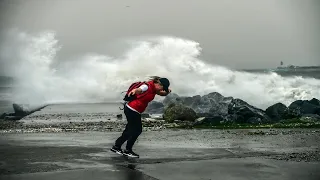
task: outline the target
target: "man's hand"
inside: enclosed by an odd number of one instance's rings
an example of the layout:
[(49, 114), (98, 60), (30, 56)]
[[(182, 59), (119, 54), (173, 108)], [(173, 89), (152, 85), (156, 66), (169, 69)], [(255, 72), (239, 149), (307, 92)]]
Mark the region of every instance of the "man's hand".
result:
[(142, 89), (138, 88), (136, 88), (134, 89), (128, 93), (129, 98), (131, 95), (140, 94), (142, 93)]
[(157, 94), (161, 96), (167, 96), (170, 92), (171, 94), (171, 89), (167, 89), (170, 91), (168, 92), (167, 92), (163, 90), (159, 91)]

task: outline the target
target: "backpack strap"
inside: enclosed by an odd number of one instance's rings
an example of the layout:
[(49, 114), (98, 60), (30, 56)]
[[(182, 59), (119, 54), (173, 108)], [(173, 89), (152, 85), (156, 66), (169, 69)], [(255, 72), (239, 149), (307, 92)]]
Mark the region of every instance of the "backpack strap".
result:
[[(138, 82), (132, 83), (128, 89), (127, 91), (123, 91), (122, 93), (126, 92), (125, 98), (123, 99), (124, 101), (125, 102), (121, 103), (123, 106), (123, 108), (119, 107), (120, 110), (123, 110), (125, 105), (132, 100), (125, 100), (127, 97), (128, 99), (127, 95), (130, 91), (141, 86), (141, 85), (146, 84), (148, 87), (149, 89), (149, 84), (145, 81), (140, 81)], [(147, 92), (144, 92), (141, 94), (135, 96), (139, 96), (134, 99), (138, 99), (145, 96), (146, 94), (147, 96)]]
[[(131, 99), (134, 100), (131, 98), (128, 97), (128, 93), (132, 92), (130, 91), (132, 90), (139, 87), (144, 84), (147, 84), (145, 85), (149, 86), (147, 82), (143, 81), (144, 82), (136, 82), (131, 84), (127, 91), (123, 91), (127, 93), (126, 94), (124, 98), (122, 99), (125, 101), (131, 101)], [(143, 94), (143, 97), (146, 93), (142, 93), (142, 94), (136, 95), (135, 95), (136, 97), (139, 96), (139, 98), (142, 97), (141, 95)], [(137, 98), (133, 98), (135, 99)]]

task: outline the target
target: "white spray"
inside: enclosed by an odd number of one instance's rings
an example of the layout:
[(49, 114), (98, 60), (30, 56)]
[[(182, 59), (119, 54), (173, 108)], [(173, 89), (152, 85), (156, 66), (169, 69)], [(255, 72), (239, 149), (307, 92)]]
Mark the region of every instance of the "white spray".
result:
[(212, 92), (218, 92), (225, 96), (232, 96), (236, 98), (240, 98), (257, 107), (264, 108), (277, 102), (281, 102), (287, 105), (295, 100), (300, 99), (320, 98), (320, 80), (310, 78), (292, 77), (282, 77), (274, 73), (264, 74), (242, 72), (215, 65), (209, 64), (197, 58), (201, 52), (199, 43), (189, 40), (169, 36), (147, 38), (128, 41), (131, 46), (121, 58), (114, 58), (107, 55), (85, 54), (76, 61), (60, 61), (59, 69), (54, 68), (56, 55), (63, 46), (60, 46), (53, 32), (44, 32), (35, 36), (22, 33), (12, 35), (9, 42), (3, 43), (1, 50), (1, 59), (11, 62), (13, 75), (18, 79), (18, 88), (14, 91), (13, 101), (23, 103), (46, 103), (69, 102), (90, 102), (121, 101), (122, 96), (121, 92), (127, 89), (131, 82), (138, 80), (143, 80), (152, 75), (164, 76), (171, 80), (171, 88), (176, 94), (189, 96), (202, 95)]

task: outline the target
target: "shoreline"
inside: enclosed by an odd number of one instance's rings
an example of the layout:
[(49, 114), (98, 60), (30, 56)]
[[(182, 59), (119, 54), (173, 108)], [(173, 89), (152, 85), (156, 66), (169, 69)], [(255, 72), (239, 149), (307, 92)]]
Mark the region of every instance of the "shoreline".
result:
[[(48, 104), (32, 108), (25, 111), (24, 112), (23, 105), (12, 104), (15, 109), (15, 114), (21, 117), (17, 120), (8, 118), (4, 120), (0, 120), (0, 133), (15, 133), (50, 132), (70, 132), (93, 131), (110, 132), (114, 131), (118, 132), (123, 130), (126, 124), (126, 118), (122, 111), (118, 110), (119, 107), (113, 103), (89, 104)], [(223, 121), (215, 116), (211, 117), (210, 115), (198, 115), (194, 121), (189, 121), (173, 120), (175, 119), (179, 119), (179, 117), (164, 120), (164, 114), (152, 114), (144, 113), (142, 116), (143, 131), (159, 131), (167, 129), (252, 129), (320, 129), (320, 118), (316, 115), (282, 120), (278, 120), (273, 122), (264, 122), (254, 121), (250, 123), (246, 122), (241, 123), (237, 122)], [(213, 93), (212, 96), (220, 94)], [(313, 99), (311, 101), (317, 101)], [(278, 110), (276, 107), (274, 110)]]
[[(62, 121), (56, 120), (57, 121), (41, 120), (34, 120), (16, 121), (4, 120), (0, 121), (0, 134), (11, 133), (42, 133), (46, 132), (50, 133), (59, 132), (84, 132), (88, 131), (107, 132), (121, 132), (125, 127), (127, 121), (120, 119), (116, 120), (116, 119), (111, 120), (97, 121), (94, 120), (90, 121), (74, 121), (66, 120)], [(212, 126), (208, 125), (204, 126), (192, 126), (190, 122), (186, 122), (176, 121), (172, 123), (168, 123), (163, 120), (157, 120), (149, 118), (143, 118), (142, 121), (143, 127), (143, 131), (160, 131), (168, 129), (171, 130), (238, 130), (246, 130), (257, 131), (256, 134), (262, 133), (262, 131), (287, 129), (290, 130), (313, 130), (320, 131), (320, 123), (311, 124), (308, 122), (301, 124), (295, 122), (291, 124), (285, 124), (279, 125), (279, 123), (271, 124), (251, 125), (253, 124), (238, 124), (220, 125)]]

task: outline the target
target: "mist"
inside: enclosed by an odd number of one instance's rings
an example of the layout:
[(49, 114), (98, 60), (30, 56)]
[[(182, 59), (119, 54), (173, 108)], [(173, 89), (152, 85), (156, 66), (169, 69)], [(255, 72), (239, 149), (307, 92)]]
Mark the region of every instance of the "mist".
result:
[[(320, 30), (320, 21), (318, 21), (320, 6), (319, 0), (308, 1), (246, 0), (240, 2), (228, 0), (222, 1), (207, 1), (201, 0), (190, 2), (180, 0), (172, 1), (167, 0), (159, 1), (142, 0), (132, 1), (114, 1), (94, 0), (90, 1), (80, 0), (54, 0), (36, 0), (20, 1), (2, 0), (0, 4), (0, 21), (1, 43), (7, 35), (8, 31), (13, 29), (29, 33), (38, 33), (49, 30), (56, 32), (56, 37), (62, 47), (56, 55), (56, 62), (63, 61), (76, 60), (78, 56), (87, 53), (93, 53), (118, 56), (126, 49), (121, 41), (132, 38), (138, 38), (142, 36), (173, 36), (198, 42), (202, 49), (200, 58), (210, 63), (237, 69), (268, 68), (277, 67), (282, 60), (286, 65), (320, 65), (320, 38), (318, 34)], [(0, 64), (2, 74), (6, 74), (7, 67), (15, 62), (1, 59)], [(7, 44), (0, 43), (1, 48)]]

